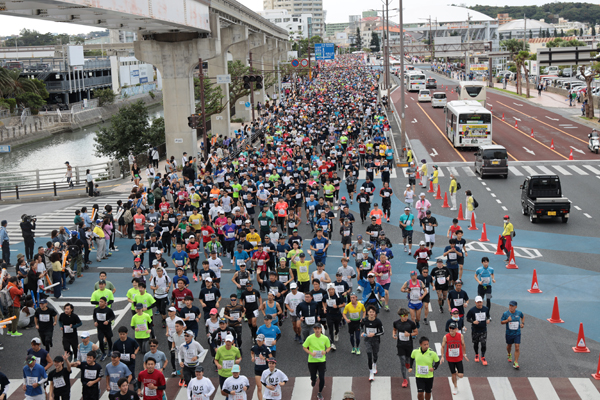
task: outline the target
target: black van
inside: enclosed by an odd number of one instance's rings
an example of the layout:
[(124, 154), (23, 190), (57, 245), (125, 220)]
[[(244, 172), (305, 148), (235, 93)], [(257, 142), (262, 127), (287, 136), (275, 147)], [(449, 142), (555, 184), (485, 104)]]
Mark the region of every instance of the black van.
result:
[(487, 175), (501, 175), (506, 179), (508, 176), (508, 156), (505, 147), (498, 145), (480, 145), (475, 155), (475, 173), (480, 175), (482, 178)]

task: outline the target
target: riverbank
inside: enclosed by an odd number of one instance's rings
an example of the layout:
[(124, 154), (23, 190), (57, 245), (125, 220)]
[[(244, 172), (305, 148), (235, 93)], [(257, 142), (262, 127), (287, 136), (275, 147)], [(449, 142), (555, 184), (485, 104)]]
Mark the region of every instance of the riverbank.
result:
[(81, 111), (74, 114), (65, 123), (62, 117), (61, 122), (51, 121), (54, 122), (51, 126), (48, 121), (49, 117), (43, 114), (27, 117), (25, 124), (16, 126), (5, 126), (4, 136), (0, 140), (0, 145), (9, 145), (13, 148), (17, 148), (24, 145), (39, 141), (58, 134), (76, 131), (87, 127), (93, 125), (107, 121), (118, 112), (121, 107), (132, 103), (141, 100), (148, 106), (161, 104), (163, 98), (162, 91), (154, 92), (154, 98), (148, 94), (141, 95), (118, 101), (117, 103), (106, 106)]

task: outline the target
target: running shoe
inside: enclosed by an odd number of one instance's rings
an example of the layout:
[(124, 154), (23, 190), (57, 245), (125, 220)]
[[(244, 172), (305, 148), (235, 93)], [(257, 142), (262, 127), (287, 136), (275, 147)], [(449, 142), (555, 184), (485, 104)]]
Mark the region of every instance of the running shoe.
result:
[(194, 274), (193, 277), (194, 281), (197, 282), (198, 280), (196, 274)]
[(352, 354), (356, 354), (356, 349), (357, 348), (353, 347), (351, 352)]
[(488, 364), (487, 359), (486, 361), (485, 357), (482, 356), (481, 359), (482, 365), (487, 366)]
[(475, 363), (479, 362), (479, 356), (480, 355), (476, 354), (474, 360), (474, 362), (477, 362)]
[(388, 312), (390, 311), (389, 306), (390, 305), (385, 305), (384, 307), (385, 311), (389, 311)]
[(373, 363), (373, 367), (372, 369), (376, 375), (378, 372), (376, 363)]
[(331, 349), (333, 350), (337, 350), (336, 346), (334, 345), (336, 344), (331, 343)]
[(317, 399), (320, 400), (324, 400), (324, 399), (323, 395), (319, 392), (318, 394), (317, 392)]
[(457, 387), (453, 387), (452, 392), (453, 395), (457, 395), (458, 393), (458, 389)]
[(428, 318), (424, 318), (424, 323), (425, 325), (429, 325), (429, 323), (427, 319)]
[(440, 308), (440, 313), (442, 313), (443, 315), (444, 311), (442, 306), (438, 307)]
[(356, 355), (360, 355), (361, 353), (360, 349), (358, 346), (356, 349)]
[(510, 353), (508, 353), (508, 362), (512, 362), (512, 354)]
[(335, 342), (339, 341), (339, 334), (335, 334), (334, 337), (334, 341), (337, 341)]
[(101, 361), (105, 361), (105, 360), (107, 356), (106, 354), (103, 354), (100, 360)]
[(182, 378), (179, 382), (179, 386), (182, 387), (184, 386), (184, 381)]
[(173, 371), (171, 375), (171, 376), (175, 377), (173, 376), (177, 376), (177, 371)]
[(23, 334), (24, 333), (17, 332), (13, 332), (12, 331), (11, 336), (16, 337), (22, 336)]
[(519, 364), (518, 362), (514, 362), (513, 364), (513, 368), (518, 370), (519, 368)]
[(408, 386), (408, 380), (406, 379), (404, 379), (402, 383), (402, 387), (405, 388), (409, 387)]
[(369, 381), (374, 381), (374, 373), (372, 369), (370, 372), (369, 379)]

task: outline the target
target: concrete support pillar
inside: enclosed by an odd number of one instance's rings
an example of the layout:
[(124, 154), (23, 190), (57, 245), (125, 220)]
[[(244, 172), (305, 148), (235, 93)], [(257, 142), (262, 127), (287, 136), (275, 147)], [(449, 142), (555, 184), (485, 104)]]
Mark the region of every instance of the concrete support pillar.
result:
[(207, 38), (198, 38), (198, 33), (177, 32), (171, 33), (155, 34), (152, 40), (135, 41), (134, 45), (135, 55), (137, 59), (153, 65), (160, 71), (163, 82), (163, 99), (167, 154), (168, 158), (172, 155), (179, 160), (184, 152), (194, 155), (199, 151), (196, 131), (188, 127), (188, 116), (195, 112), (196, 105), (194, 95), (193, 74), (200, 57), (204, 62), (219, 55), (221, 51), (220, 38), (220, 24), (217, 15), (210, 14), (210, 26), (213, 37)]
[[(233, 44), (246, 41), (248, 37), (248, 28), (240, 25), (232, 25), (228, 27), (221, 29), (221, 54), (208, 62), (208, 76), (215, 79), (217, 75), (224, 75), (228, 74), (227, 61), (229, 49)], [(214, 135), (218, 135), (222, 134), (226, 136), (231, 136), (230, 121), (231, 117), (230, 113), (229, 94), (229, 84), (220, 84), (223, 97), (222, 103), (225, 107), (222, 112), (211, 116), (211, 130)]]
[[(249, 52), (265, 44), (266, 39), (264, 33), (253, 33), (248, 35), (248, 40), (231, 46), (229, 50), (232, 55), (233, 61), (239, 60), (245, 65), (249, 65)], [(244, 122), (248, 122), (252, 120), (251, 116), (252, 116), (251, 110), (246, 110), (245, 103), (250, 101), (250, 96), (245, 96), (235, 101), (235, 118), (241, 118)], [(256, 64), (252, 64), (256, 67)]]
[[(265, 42), (262, 46), (258, 47), (252, 51), (253, 67), (257, 71), (261, 72), (264, 70), (268, 70), (272, 69), (272, 55), (275, 50), (276, 52), (276, 45), (277, 41), (272, 38), (266, 38)], [(264, 105), (265, 101), (265, 90), (264, 85), (262, 89), (255, 90), (254, 94), (254, 98), (255, 104), (259, 102)]]

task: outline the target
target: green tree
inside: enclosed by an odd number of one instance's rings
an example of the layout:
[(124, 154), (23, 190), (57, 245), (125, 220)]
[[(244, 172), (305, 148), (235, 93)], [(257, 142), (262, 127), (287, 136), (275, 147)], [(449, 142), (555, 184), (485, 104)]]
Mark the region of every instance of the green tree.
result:
[(580, 28), (579, 32), (579, 36), (583, 36), (583, 28)]
[(521, 65), (522, 58), (518, 55), (523, 51), (529, 55), (528, 51), (524, 51), (528, 47), (524, 41), (515, 39), (509, 39), (501, 42), (499, 46), (504, 47), (511, 53), (511, 59), (515, 62), (516, 66), (517, 80), (516, 79), (517, 91), (520, 94), (522, 94), (521, 83), (520, 74), (521, 76)]
[(106, 105), (113, 104), (116, 96), (112, 89), (108, 88), (104, 89), (102, 89), (94, 91), (94, 98), (98, 98), (99, 106), (101, 107)]
[(587, 100), (585, 113), (587, 118), (594, 118), (594, 100), (592, 94), (592, 89), (591, 85), (597, 75), (600, 74), (600, 62), (595, 62), (589, 66), (589, 70), (586, 72), (586, 66), (580, 66), (579, 69), (581, 74), (584, 78), (587, 87), (586, 94)]
[[(210, 120), (210, 116), (220, 113), (227, 105), (222, 103), (224, 96), (221, 89), (221, 85), (217, 84), (215, 80), (212, 80), (205, 76), (204, 81), (204, 100), (205, 116), (206, 120)], [(200, 94), (200, 78), (194, 78), (194, 87), (195, 99), (199, 102), (201, 97)], [(201, 104), (196, 104), (196, 112), (201, 112)]]
[(361, 33), (359, 26), (356, 29), (356, 37), (354, 41), (354, 47), (357, 49), (362, 49), (363, 45)]
[(522, 94), (521, 71), (524, 71), (525, 77), (524, 76), (526, 91), (526, 97), (528, 98), (530, 97), (529, 78), (529, 72), (526, 61), (528, 60), (530, 56), (529, 52), (525, 50), (521, 50), (514, 58), (515, 62), (517, 66), (517, 89), (519, 94)]
[(109, 124), (100, 128), (97, 133), (95, 139), (95, 152), (97, 156), (104, 156), (119, 160), (126, 160), (130, 150), (135, 154), (139, 154), (145, 152), (149, 146), (157, 146), (165, 142), (164, 127), (164, 122), (161, 129), (161, 125), (158, 120), (155, 128), (151, 128), (148, 109), (141, 99), (129, 105), (124, 106), (119, 109), (119, 112), (112, 117)]
[(596, 26), (592, 25), (591, 30), (591, 34), (592, 36), (596, 36), (596, 32), (595, 27)]
[(380, 46), (380, 42), (379, 37), (375, 32), (372, 32), (370, 45), (370, 49), (374, 52), (379, 52), (381, 48)]
[(550, 33), (549, 29), (546, 29), (546, 32), (545, 37), (547, 38), (551, 37), (550, 34)]

